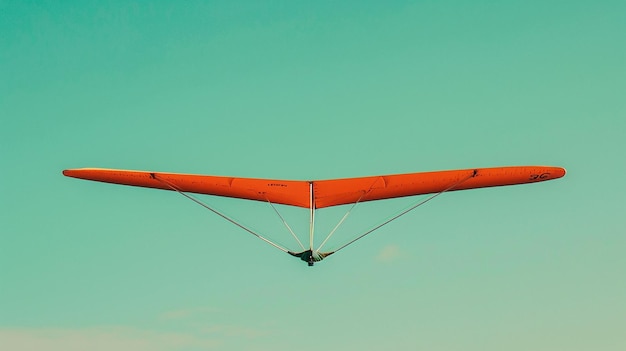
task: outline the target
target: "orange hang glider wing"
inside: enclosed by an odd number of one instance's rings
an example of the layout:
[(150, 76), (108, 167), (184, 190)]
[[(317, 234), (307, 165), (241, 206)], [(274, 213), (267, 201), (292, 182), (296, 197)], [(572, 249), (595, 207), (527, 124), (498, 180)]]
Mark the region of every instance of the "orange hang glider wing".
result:
[(314, 181), (315, 207), (321, 208), (358, 202), (368, 201), (460, 190), (539, 182), (563, 177), (566, 173), (565, 169), (559, 167), (539, 166), (516, 166), (512, 167), (481, 168), (472, 169), (426, 172), (367, 177)]
[(182, 192), (186, 192), (244, 199), (262, 201), (307, 208), (310, 208), (309, 182), (304, 181), (277, 180), (231, 177), (140, 171), (91, 168), (76, 169), (64, 170), (63, 175), (71, 177), (102, 182), (168, 190), (174, 190), (171, 186)]
[[(516, 166), (427, 172), (352, 178), (314, 181), (277, 180), (155, 172), (90, 168), (64, 170), (63, 174), (69, 177), (111, 183), (161, 189), (254, 200), (307, 208), (313, 203), (314, 208), (322, 208), (351, 203), (386, 199), (451, 191), (539, 182), (559, 178), (565, 176), (565, 169), (559, 167), (539, 166)], [(311, 202), (311, 190), (314, 194)]]

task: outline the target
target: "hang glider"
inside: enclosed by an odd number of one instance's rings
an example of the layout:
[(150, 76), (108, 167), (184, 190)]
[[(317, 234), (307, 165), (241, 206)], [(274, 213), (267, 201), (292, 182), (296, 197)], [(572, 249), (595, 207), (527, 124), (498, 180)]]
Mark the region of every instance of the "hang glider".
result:
[[(310, 266), (407, 213), (445, 192), (481, 188), (541, 182), (563, 177), (566, 172), (564, 168), (544, 166), (513, 166), (509, 167), (482, 168), (400, 174), (339, 179), (306, 181), (296, 180), (279, 180), (156, 172), (92, 168), (71, 169), (62, 171), (65, 176), (88, 180), (117, 184), (175, 191), (179, 193), (277, 248), (307, 262)], [(302, 250), (291, 251), (275, 243), (209, 206), (188, 193), (201, 194), (268, 202), (273, 208), (299, 244)], [(363, 202), (428, 194), (432, 195), (387, 221), (382, 223), (333, 251), (321, 252), (321, 248), (343, 222), (356, 204)], [(350, 209), (317, 249), (313, 248), (315, 211), (319, 209), (346, 204), (353, 204)], [(309, 209), (310, 232), (308, 248), (303, 245), (273, 205), (279, 204)]]

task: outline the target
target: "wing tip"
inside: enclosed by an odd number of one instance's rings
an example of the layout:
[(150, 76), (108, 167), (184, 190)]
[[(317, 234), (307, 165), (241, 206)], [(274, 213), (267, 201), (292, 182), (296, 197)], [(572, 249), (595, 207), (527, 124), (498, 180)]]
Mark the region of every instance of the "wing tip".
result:
[(91, 174), (95, 171), (108, 171), (107, 169), (95, 168), (77, 168), (75, 169), (66, 169), (62, 171), (63, 175), (68, 177), (79, 178), (83, 179), (87, 176)]
[(69, 177), (73, 177), (76, 172), (76, 169), (66, 169), (62, 171), (62, 173), (63, 175)]
[(565, 168), (561, 167), (554, 167), (555, 169), (555, 174), (554, 178), (559, 178), (563, 177), (567, 174), (567, 170)]

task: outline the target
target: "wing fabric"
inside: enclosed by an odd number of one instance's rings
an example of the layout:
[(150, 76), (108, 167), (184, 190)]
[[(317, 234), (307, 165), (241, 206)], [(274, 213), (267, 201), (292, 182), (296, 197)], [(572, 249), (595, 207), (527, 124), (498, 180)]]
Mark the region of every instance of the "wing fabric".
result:
[(194, 193), (263, 201), (270, 201), (274, 203), (307, 208), (310, 208), (309, 182), (305, 181), (275, 180), (231, 177), (185, 174), (139, 171), (90, 168), (63, 170), (63, 174), (70, 177), (117, 184), (171, 190), (168, 184), (175, 186), (179, 191)]
[(441, 192), (465, 178), (471, 177), (449, 191), (530, 183), (559, 178), (565, 175), (565, 169), (558, 167), (534, 166), (518, 166), (514, 167), (480, 168), (473, 169), (427, 172), (369, 177), (314, 181), (315, 202), (316, 208), (321, 208), (351, 203), (427, 194)]
[(460, 190), (538, 182), (559, 178), (565, 176), (565, 169), (559, 167), (537, 166), (518, 166), (427, 172), (314, 181), (275, 180), (154, 172), (89, 168), (66, 170), (62, 172), (65, 176), (103, 182), (160, 189), (171, 190), (169, 183), (181, 191), (194, 193), (263, 201), (306, 208), (310, 208), (310, 184), (313, 183), (314, 205), (317, 209), (344, 204), (442, 192), (459, 181), (469, 178), (450, 190)]

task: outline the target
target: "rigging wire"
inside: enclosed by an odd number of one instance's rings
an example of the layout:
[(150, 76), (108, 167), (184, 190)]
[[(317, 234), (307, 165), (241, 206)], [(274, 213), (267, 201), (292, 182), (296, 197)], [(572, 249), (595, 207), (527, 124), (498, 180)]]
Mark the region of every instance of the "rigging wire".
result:
[(226, 220), (246, 231), (276, 248), (284, 252), (289, 253), (290, 251), (266, 238), (224, 214), (192, 196), (184, 192), (166, 180), (159, 177), (154, 173), (150, 173), (150, 176), (154, 179), (164, 184), (171, 189), (177, 192), (187, 198), (216, 214)]
[[(186, 193), (168, 181), (159, 177), (154, 173), (150, 173), (151, 177), (187, 198), (216, 214), (226, 220), (280, 250), (287, 253), (291, 253), (291, 251), (273, 242), (219, 211), (211, 207), (200, 200)], [(473, 170), (472, 174), (462, 179), (445, 189), (428, 197), (391, 218), (367, 231), (333, 251), (328, 253), (328, 255), (332, 254), (350, 245), (386, 225), (446, 192), (452, 189), (471, 178), (477, 176), (477, 170)], [(313, 190), (313, 182), (310, 182), (310, 249), (313, 253), (314, 218), (315, 212), (315, 204)], [(352, 206), (324, 240), (316, 251), (317, 253), (344, 221), (362, 198), (369, 191), (363, 193), (359, 199)], [(268, 198), (267, 200), (301, 247), (304, 249), (304, 246), (282, 216)]]
[(424, 200), (419, 202), (416, 204), (403, 211), (399, 214), (384, 222), (367, 231), (354, 239), (341, 246), (337, 249), (332, 252), (334, 253), (348, 246), (361, 239), (367, 235), (377, 230), (391, 222), (395, 220), (435, 198), (444, 193), (450, 190), (464, 182), (476, 176), (478, 170), (474, 170), (472, 174), (467, 177), (463, 178), (455, 183), (449, 187), (437, 193), (432, 195)]
[(294, 238), (302, 249), (305, 250), (304, 246), (292, 229), (278, 210), (270, 200), (266, 198), (266, 199), (270, 205), (271, 206), (282, 221), (285, 226), (289, 231)]
[(319, 251), (326, 243), (335, 232), (347, 218), (351, 212), (356, 206), (367, 192), (363, 192), (363, 193), (359, 198), (350, 208), (344, 215), (334, 228), (332, 230), (323, 241), (317, 249), (316, 251)]
[(357, 200), (349, 209), (346, 213), (338, 223), (327, 236), (320, 245), (317, 250), (317, 251), (321, 250), (321, 249), (334, 233), (341, 225), (347, 218), (351, 212), (362, 199), (365, 195), (369, 193), (378, 180), (378, 178), (374, 180), (374, 181), (370, 186), (368, 190), (363, 192), (359, 198)]

